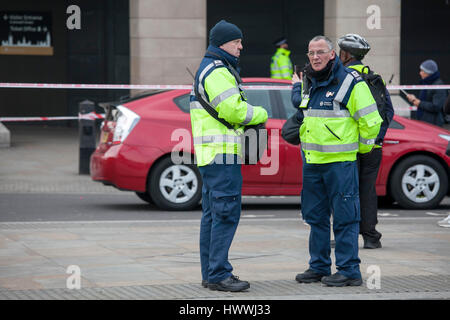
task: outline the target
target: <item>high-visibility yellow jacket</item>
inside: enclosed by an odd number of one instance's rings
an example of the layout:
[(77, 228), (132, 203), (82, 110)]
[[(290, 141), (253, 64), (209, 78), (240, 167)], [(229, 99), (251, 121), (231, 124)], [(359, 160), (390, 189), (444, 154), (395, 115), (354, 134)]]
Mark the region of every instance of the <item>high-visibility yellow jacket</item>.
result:
[(313, 77), (309, 92), (302, 92), (300, 107), (304, 116), (303, 123), (300, 128), (301, 145), (307, 163), (319, 164), (346, 161), (355, 161), (357, 153), (367, 153), (372, 150), (382, 122), (374, 99), (367, 85), (357, 72), (344, 67), (337, 57), (330, 77), (322, 82), (317, 82)]
[(286, 79), (291, 80), (293, 73), (293, 66), (289, 56), (291, 52), (289, 50), (282, 48), (278, 48), (275, 54), (272, 56), (270, 68), (271, 68), (271, 78), (280, 79)]
[(267, 111), (263, 107), (253, 106), (247, 102), (240, 88), (236, 79), (226, 65), (224, 58), (235, 67), (237, 66), (237, 59), (221, 49), (210, 45), (207, 50), (220, 55), (222, 59), (206, 53), (196, 74), (194, 85), (197, 85), (199, 94), (217, 110), (219, 117), (234, 125), (234, 129), (229, 129), (210, 115), (202, 106), (195, 96), (194, 89), (191, 93), (190, 100), (190, 109), (191, 123), (197, 166), (203, 166), (212, 163), (217, 155), (228, 154), (235, 154), (240, 156), (242, 151), (242, 136), (245, 125), (253, 125), (266, 122), (268, 117)]
[[(385, 107), (386, 121), (384, 121), (381, 125), (379, 134), (378, 134), (374, 148), (381, 148), (381, 145), (384, 139), (386, 133), (389, 126), (389, 124), (392, 120), (394, 115), (394, 111), (392, 103), (389, 92), (387, 89), (385, 93), (387, 103)], [(368, 73), (368, 69), (363, 65), (361, 61), (356, 61), (346, 66), (349, 68), (356, 70), (360, 73)], [(383, 81), (385, 84), (384, 80)]]

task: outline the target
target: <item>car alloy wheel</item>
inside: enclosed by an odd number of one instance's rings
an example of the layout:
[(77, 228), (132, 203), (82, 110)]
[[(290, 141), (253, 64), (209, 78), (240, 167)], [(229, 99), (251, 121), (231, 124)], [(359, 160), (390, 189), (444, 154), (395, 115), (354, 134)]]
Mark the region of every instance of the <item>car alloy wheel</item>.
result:
[(147, 191), (156, 206), (164, 210), (191, 210), (197, 207), (200, 202), (202, 191), (202, 182), (200, 173), (196, 165), (190, 164), (177, 164), (173, 163), (170, 157), (165, 157), (157, 162), (151, 169), (148, 184)]
[(447, 173), (443, 166), (435, 159), (429, 156), (423, 155), (414, 155), (404, 159), (396, 165), (390, 178), (390, 188), (392, 197), (403, 207), (409, 209), (431, 209), (436, 207), (447, 193), (448, 185), (448, 178)]
[(414, 202), (418, 203), (422, 203), (427, 202), (431, 200), (436, 196), (438, 192), (440, 187), (440, 183), (438, 173), (431, 167), (423, 164), (419, 164), (409, 168), (403, 175), (402, 180), (402, 189), (407, 198)]
[(189, 167), (184, 165), (172, 165), (163, 171), (160, 177), (159, 184), (159, 188), (161, 193), (165, 199), (173, 203), (183, 203), (187, 202), (192, 199), (197, 191), (198, 187), (198, 180), (196, 175), (193, 170)]

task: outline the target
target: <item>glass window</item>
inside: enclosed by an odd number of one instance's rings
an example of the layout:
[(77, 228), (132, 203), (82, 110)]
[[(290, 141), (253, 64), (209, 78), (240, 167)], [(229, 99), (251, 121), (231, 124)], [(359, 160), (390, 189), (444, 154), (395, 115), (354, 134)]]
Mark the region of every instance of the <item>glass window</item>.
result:
[(291, 90), (280, 90), (279, 93), (280, 91), (281, 98), (286, 115), (286, 119), (290, 118), (297, 110), (297, 108), (292, 104), (291, 97)]
[(392, 120), (391, 121), (389, 125), (389, 128), (396, 129), (404, 129), (404, 126), (397, 122), (398, 121)]
[(187, 94), (183, 95), (174, 99), (175, 104), (184, 112), (189, 113), (190, 111), (190, 94)]
[[(271, 119), (273, 114), (270, 99), (270, 94), (268, 90), (245, 90), (246, 96), (247, 94), (247, 99), (248, 103), (254, 106), (262, 106), (267, 111), (269, 119), (270, 117)], [(185, 95), (181, 96), (174, 99), (175, 104), (184, 112), (189, 113), (190, 109), (189, 107), (190, 101), (190, 94)]]
[(268, 90), (245, 90), (245, 92), (247, 96), (247, 102), (254, 106), (261, 106), (267, 111), (269, 119), (273, 117), (272, 107), (270, 99), (270, 94)]

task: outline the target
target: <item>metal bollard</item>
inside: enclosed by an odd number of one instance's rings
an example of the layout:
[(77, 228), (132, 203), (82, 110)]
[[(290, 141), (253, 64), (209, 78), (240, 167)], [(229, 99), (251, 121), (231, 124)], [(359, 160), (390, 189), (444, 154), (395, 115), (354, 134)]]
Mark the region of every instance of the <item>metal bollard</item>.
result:
[[(94, 119), (86, 119), (80, 118), (79, 121), (79, 174), (90, 174), (90, 158), (92, 154), (96, 148), (96, 128)], [(91, 112), (95, 112), (95, 104), (91, 101), (85, 100), (79, 103), (79, 112), (80, 116), (88, 114)]]

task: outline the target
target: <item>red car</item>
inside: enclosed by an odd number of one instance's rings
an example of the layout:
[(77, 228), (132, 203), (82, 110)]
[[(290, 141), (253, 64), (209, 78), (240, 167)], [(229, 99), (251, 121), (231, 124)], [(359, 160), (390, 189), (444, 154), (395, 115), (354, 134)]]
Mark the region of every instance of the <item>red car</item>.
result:
[[(189, 111), (189, 90), (168, 90), (144, 94), (118, 103), (102, 104), (106, 112), (105, 120), (102, 126), (100, 142), (91, 158), (90, 169), (92, 179), (123, 190), (134, 191), (140, 198), (165, 210), (187, 210), (195, 208), (200, 203), (202, 183), (200, 174), (194, 162)], [(396, 201), (404, 208), (422, 209), (436, 207), (449, 192), (450, 160), (450, 132), (441, 128), (405, 118), (395, 116), (386, 135), (382, 161), (377, 181), (377, 196), (386, 196)], [(291, 90), (283, 90), (280, 86), (290, 85), (290, 81), (259, 78), (248, 78), (243, 80), (250, 89), (245, 90), (250, 104), (265, 107), (269, 115), (269, 119), (266, 124), (269, 134), (268, 150), (257, 165), (243, 165), (243, 195), (299, 195), (302, 183), (302, 164), (299, 146), (290, 145), (280, 137), (281, 128), (287, 118), (295, 112), (291, 99)], [(277, 85), (279, 89), (257, 88), (268, 85)], [(184, 163), (180, 161), (180, 156), (184, 157)]]

